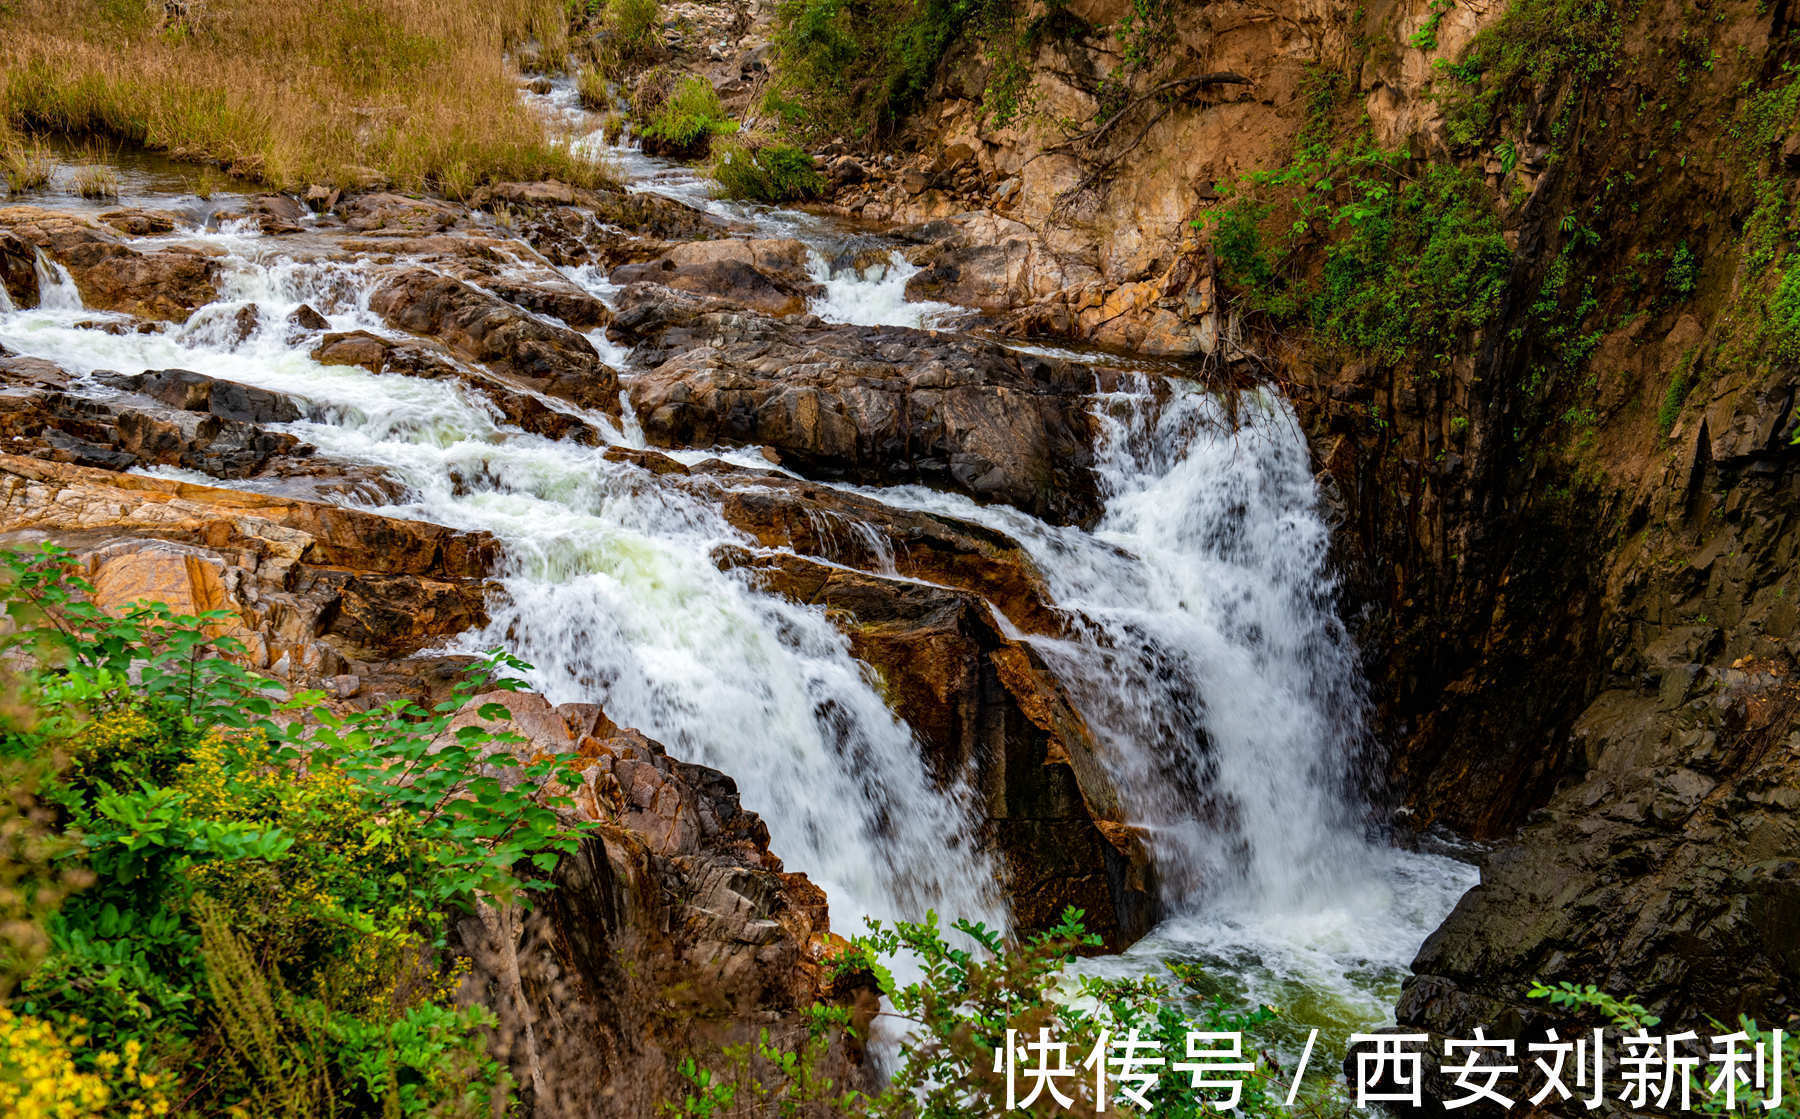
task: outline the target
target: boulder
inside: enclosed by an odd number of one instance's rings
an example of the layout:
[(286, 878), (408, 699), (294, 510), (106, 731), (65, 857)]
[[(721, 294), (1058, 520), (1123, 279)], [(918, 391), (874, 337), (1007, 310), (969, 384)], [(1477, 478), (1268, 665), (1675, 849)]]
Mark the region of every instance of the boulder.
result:
[(142, 251), (128, 246), (114, 229), (72, 214), (22, 206), (0, 208), (0, 225), (68, 269), (87, 308), (182, 323), (194, 309), (217, 299), (218, 261), (214, 252), (186, 246), (171, 246)]
[(370, 308), (396, 328), (435, 339), (456, 352), (526, 386), (614, 416), (619, 413), (617, 373), (601, 362), (591, 343), (578, 332), (546, 322), (464, 282), (426, 269), (414, 268), (392, 275), (370, 298)]
[[(462, 919), (453, 940), (474, 962), (475, 986), (501, 1016), (497, 1037), (530, 1106), (539, 1114), (645, 1115), (685, 1091), (678, 1056), (767, 1037), (774, 1044), (794, 1049), (806, 1040), (807, 1009), (820, 1004), (847, 1007), (860, 1037), (879, 1004), (867, 973), (838, 976), (826, 959), (841, 943), (830, 933), (825, 895), (802, 875), (784, 873), (760, 818), (742, 808), (732, 779), (718, 771), (672, 759), (661, 745), (637, 732), (618, 729), (600, 708), (584, 704), (551, 705), (537, 695), (497, 692), (476, 698), (508, 707), (511, 718), (490, 722), (464, 714), (450, 732), (469, 724), (520, 735), (513, 754), (526, 761), (554, 755), (575, 756), (579, 775), (555, 787), (573, 802), (562, 813), (588, 829), (578, 848), (562, 860), (532, 913), (491, 910)], [(867, 1083), (860, 1047), (835, 1042), (813, 1070), (847, 1087)], [(495, 768), (500, 780), (518, 780), (516, 769)]]
[(638, 344), (634, 356), (644, 369), (628, 386), (632, 404), (650, 441), (661, 446), (759, 445), (774, 448), (784, 465), (813, 478), (879, 485), (921, 483), (959, 491), (984, 502), (1004, 502), (1058, 523), (1079, 523), (1097, 517), (1099, 501), (1091, 468), (1093, 433), (1086, 397), (1095, 383), (1091, 370), (1072, 363), (1026, 355), (981, 341), (904, 328), (827, 325), (815, 319), (783, 320), (725, 310), (719, 304), (650, 285), (633, 285), (622, 292), (610, 337)]
[(609, 278), (615, 284), (650, 282), (697, 294), (717, 297), (736, 306), (778, 317), (805, 312), (808, 300), (823, 290), (807, 273), (807, 246), (795, 240), (733, 239), (693, 242), (673, 246), (657, 259), (617, 267)]

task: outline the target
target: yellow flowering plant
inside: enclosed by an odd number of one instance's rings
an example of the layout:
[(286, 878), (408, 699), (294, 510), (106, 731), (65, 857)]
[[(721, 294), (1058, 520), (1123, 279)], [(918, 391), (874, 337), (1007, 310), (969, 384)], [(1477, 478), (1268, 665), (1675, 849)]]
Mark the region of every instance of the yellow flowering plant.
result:
[[(517, 760), (518, 737), (450, 724), (477, 694), (510, 687), (524, 664), (493, 653), (431, 711), (400, 702), (350, 714), (328, 708), (319, 692), (291, 694), (245, 670), (219, 616), (183, 617), (154, 602), (103, 612), (63, 551), (0, 552), (0, 600), (14, 625), (0, 645), (30, 654), (37, 667), (28, 683), (31, 718), (0, 729), (0, 762), (36, 762), (56, 774), (40, 791), (62, 843), (51, 858), (78, 867), (93, 880), (42, 923), (48, 948), (14, 994), (12, 1010), (67, 1033), (70, 1022), (91, 1022), (94, 1046), (67, 1049), (72, 1075), (100, 1076), (117, 1114), (152, 1113), (165, 1088), (202, 1114), (457, 1114), (482, 1110), (507, 1077), (483, 1046), (491, 1015), (455, 1001), (462, 964), (446, 948), (451, 919), (486, 898), (525, 901), (581, 836), (557, 811), (568, 803), (554, 793), (574, 759)], [(483, 723), (509, 718), (504, 705), (483, 704)]]

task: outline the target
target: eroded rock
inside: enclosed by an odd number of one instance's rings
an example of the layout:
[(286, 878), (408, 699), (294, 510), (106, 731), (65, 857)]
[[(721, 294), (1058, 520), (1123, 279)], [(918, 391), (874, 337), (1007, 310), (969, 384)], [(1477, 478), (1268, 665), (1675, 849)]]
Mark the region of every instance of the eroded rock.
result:
[(760, 445), (775, 448), (785, 465), (814, 478), (876, 484), (917, 482), (957, 490), (980, 500), (1004, 502), (1057, 522), (1082, 522), (1098, 514), (1098, 500), (1091, 471), (1092, 422), (1084, 402), (1094, 376), (1083, 366), (1021, 354), (975, 340), (904, 328), (838, 326), (749, 315), (651, 285), (634, 285), (622, 292), (611, 336), (634, 342), (644, 371), (627, 388), (647, 437), (663, 446)]

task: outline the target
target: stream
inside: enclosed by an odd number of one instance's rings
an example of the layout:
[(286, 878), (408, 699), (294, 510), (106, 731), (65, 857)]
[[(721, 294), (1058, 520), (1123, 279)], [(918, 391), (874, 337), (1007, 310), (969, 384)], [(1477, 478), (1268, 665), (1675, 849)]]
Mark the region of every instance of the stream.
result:
[[(968, 917), (1001, 928), (1009, 922), (993, 859), (976, 844), (970, 791), (934, 782), (911, 735), (823, 612), (764, 592), (711, 559), (716, 547), (747, 542), (713, 505), (597, 448), (518, 432), (462, 384), (317, 364), (282, 325), (302, 302), (325, 314), (331, 329), (397, 336), (367, 305), (379, 271), (363, 261), (312, 256), (214, 216), (242, 199), (186, 195), (169, 175), (125, 167), (123, 203), (177, 210), (193, 223), (165, 240), (208, 244), (225, 254), (219, 300), (166, 332), (114, 334), (75, 325), (100, 319), (53, 266), (40, 271), (44, 305), (24, 311), (0, 305), (0, 344), (78, 372), (182, 368), (292, 394), (312, 403), (306, 419), (280, 426), (335, 459), (382, 467), (406, 484), (405, 498), (371, 509), (495, 535), (505, 551), (489, 625), (456, 642), (464, 652), (504, 645), (534, 666), (527, 682), (554, 702), (588, 701), (666, 744), (671, 754), (725, 771), (769, 826), (774, 853), (827, 891), (835, 929), (854, 935), (868, 918)], [(1096, 734), (1131, 821), (1146, 833), (1168, 918), (1126, 953), (1082, 962), (1091, 974), (1133, 974), (1175, 959), (1207, 964), (1222, 996), (1281, 1007), (1278, 1040), (1286, 1046), (1316, 1027), (1336, 1055), (1346, 1034), (1384, 1022), (1415, 950), (1477, 878), (1465, 861), (1391, 846), (1362, 796), (1374, 759), (1355, 649), (1335, 611), (1328, 536), (1306, 442), (1288, 403), (1267, 389), (1224, 401), (1152, 362), (1118, 361), (1117, 388), (1090, 398), (1102, 437), (1095, 457), (1105, 512), (1093, 530), (1054, 526), (1011, 508), (913, 486), (855, 490), (893, 506), (957, 516), (1006, 533), (1023, 545), (1076, 625), (1060, 638), (1031, 637)], [(605, 143), (561, 85), (542, 97), (544, 110), (583, 132), (576, 145), (613, 165), (634, 189), (662, 193), (772, 236), (806, 241), (822, 291), (809, 310), (830, 323), (930, 327), (963, 320), (961, 309), (904, 299), (912, 267), (897, 251), (863, 270), (831, 264), (880, 240), (805, 211), (718, 202), (692, 170)], [(628, 409), (620, 422), (585, 414), (615, 445), (644, 446)], [(589, 335), (602, 357), (630, 378), (629, 355), (597, 330)], [(562, 271), (604, 302), (616, 289), (591, 268)], [(712, 456), (769, 469), (753, 451), (671, 452), (689, 462)], [(230, 328), (245, 303), (261, 307), (261, 326), (240, 340)], [(31, 201), (90, 212), (95, 204), (52, 192)], [(100, 396), (115, 391), (88, 379), (81, 390)]]

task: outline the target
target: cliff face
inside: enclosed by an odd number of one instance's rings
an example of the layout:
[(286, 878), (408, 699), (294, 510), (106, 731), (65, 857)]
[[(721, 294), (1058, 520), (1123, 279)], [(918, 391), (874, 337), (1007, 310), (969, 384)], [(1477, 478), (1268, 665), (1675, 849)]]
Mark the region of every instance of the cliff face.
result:
[[(1367, 658), (1399, 821), (1500, 842), (1477, 888), (1421, 953), (1400, 1020), (1448, 1031), (1529, 1020), (1522, 993), (1533, 979), (1575, 979), (1638, 992), (1677, 1015), (1791, 1014), (1800, 872), (1793, 687), (1800, 452), (1794, 445), (1799, 282), (1786, 283), (1800, 141), (1784, 9), (1745, 5), (1378, 4), (1352, 8), (1282, 2), (1163, 7), (1081, 2), (1029, 9), (1029, 77), (1017, 119), (997, 129), (996, 44), (958, 47), (907, 139), (918, 151), (867, 183), (840, 164), (837, 204), (866, 215), (919, 221), (915, 291), (984, 307), (1007, 330), (1193, 357), (1198, 376), (1240, 371), (1282, 380), (1311, 431), (1326, 496), (1338, 511), (1350, 614)], [(1249, 199), (1270, 269), (1257, 275), (1231, 217)]]

